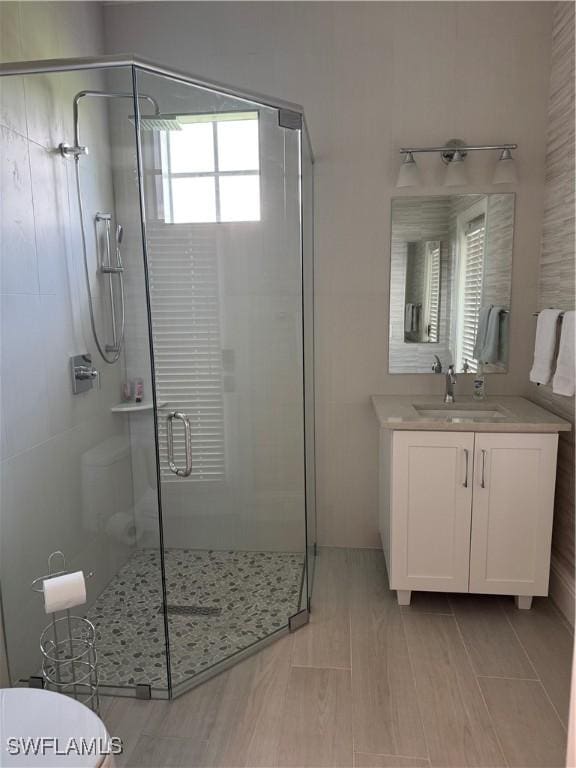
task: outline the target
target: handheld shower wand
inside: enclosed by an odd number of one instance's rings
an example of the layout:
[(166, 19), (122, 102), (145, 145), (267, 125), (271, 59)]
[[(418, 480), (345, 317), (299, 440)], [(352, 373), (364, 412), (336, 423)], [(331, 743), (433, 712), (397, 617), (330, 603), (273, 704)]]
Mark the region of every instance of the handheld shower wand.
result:
[[(111, 214), (106, 214), (107, 224), (107, 246), (108, 258), (106, 264), (101, 265), (100, 272), (108, 276), (113, 343), (105, 345), (101, 342), (97, 331), (88, 263), (84, 208), (81, 188), (79, 162), (81, 157), (88, 154), (88, 148), (80, 144), (79, 115), (79, 102), (86, 97), (95, 97), (107, 99), (131, 99), (135, 105), (139, 99), (148, 102), (154, 108), (154, 115), (140, 115), (140, 126), (145, 130), (181, 130), (180, 123), (176, 115), (161, 115), (158, 103), (154, 98), (145, 94), (136, 94), (128, 92), (111, 92), (92, 90), (84, 90), (77, 93), (73, 100), (74, 146), (63, 143), (58, 146), (63, 157), (73, 157), (75, 166), (75, 173), (86, 286), (87, 290), (91, 327), (95, 343), (99, 353), (106, 363), (113, 364), (119, 359), (123, 346), (125, 327), (125, 302), (121, 248), (124, 232), (123, 227), (118, 224), (115, 233), (115, 264), (111, 264), (109, 231)], [(119, 308), (120, 312), (120, 324), (117, 328), (116, 303), (113, 281), (114, 277), (119, 282), (120, 294)], [(96, 214), (96, 221), (100, 220), (101, 214)], [(129, 116), (130, 121), (135, 121), (134, 116)]]
[(120, 248), (123, 238), (124, 230), (122, 225), (118, 224), (116, 228), (116, 242), (115, 253), (116, 263), (118, 268), (123, 268), (122, 262)]

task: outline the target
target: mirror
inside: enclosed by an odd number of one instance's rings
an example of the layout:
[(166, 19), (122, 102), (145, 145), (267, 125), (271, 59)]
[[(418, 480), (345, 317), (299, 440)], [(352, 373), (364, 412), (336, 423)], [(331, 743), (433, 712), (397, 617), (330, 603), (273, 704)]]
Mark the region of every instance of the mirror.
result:
[(455, 195), (394, 198), (392, 202), (389, 347), (389, 373), (430, 373), (437, 355), (445, 371), (452, 363), (458, 372), (474, 373), (481, 368), (485, 373), (507, 372), (515, 195), (510, 193), (499, 194)]

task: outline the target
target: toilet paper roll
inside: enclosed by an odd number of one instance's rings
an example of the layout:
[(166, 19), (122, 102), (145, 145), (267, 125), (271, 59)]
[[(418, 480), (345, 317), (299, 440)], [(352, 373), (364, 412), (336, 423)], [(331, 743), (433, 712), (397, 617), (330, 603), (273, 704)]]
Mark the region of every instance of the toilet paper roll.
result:
[(43, 584), (44, 600), (46, 613), (51, 613), (71, 608), (86, 603), (86, 587), (83, 571), (76, 572), (44, 580)]
[(136, 543), (138, 536), (138, 532), (133, 515), (126, 512), (119, 512), (111, 516), (106, 526), (106, 532), (108, 536), (122, 543), (132, 545)]

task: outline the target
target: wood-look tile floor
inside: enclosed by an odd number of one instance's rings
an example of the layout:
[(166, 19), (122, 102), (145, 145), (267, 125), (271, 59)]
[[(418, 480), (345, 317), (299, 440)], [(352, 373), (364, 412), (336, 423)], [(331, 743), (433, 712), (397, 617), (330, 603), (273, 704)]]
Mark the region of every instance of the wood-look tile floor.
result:
[(532, 611), (516, 611), (512, 598), (415, 593), (410, 607), (400, 608), (388, 586), (382, 554), (378, 551), (322, 549), (318, 557), (311, 624), (284, 638), (180, 698), (170, 702), (103, 698), (102, 715), (111, 734), (123, 738), (125, 749), (119, 764), (141, 768), (242, 766), (392, 768), (430, 766), (510, 766), (544, 768), (564, 765), (573, 635), (549, 599), (535, 599)]

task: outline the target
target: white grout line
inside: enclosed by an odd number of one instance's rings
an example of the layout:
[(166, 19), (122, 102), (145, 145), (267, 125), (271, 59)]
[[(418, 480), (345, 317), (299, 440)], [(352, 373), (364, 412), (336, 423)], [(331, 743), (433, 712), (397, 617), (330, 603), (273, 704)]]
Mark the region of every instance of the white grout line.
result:
[[(524, 654), (526, 659), (534, 674), (534, 678), (527, 677), (523, 678), (510, 677), (506, 675), (501, 675), (481, 674), (477, 672), (472, 661), (471, 654), (469, 654), (474, 672), (477, 677), (492, 677), (508, 679), (513, 679), (540, 680), (537, 671), (523, 646), (519, 644), (521, 649)], [(494, 596), (496, 604), (502, 616), (508, 624), (508, 619), (499, 599), (498, 596)], [(464, 642), (464, 634), (458, 620), (458, 614), (456, 610), (454, 612), (454, 616)], [(450, 603), (452, 605), (451, 600)]]
[(330, 665), (308, 664), (291, 664), (291, 668), (296, 669), (323, 670), (344, 671), (351, 672), (351, 667), (347, 667)]
[(400, 621), (409, 663), (415, 694), (416, 692), (416, 701), (418, 709), (419, 718), (426, 747), (429, 765), (432, 765), (432, 761), (431, 757), (429, 744), (421, 708), (420, 703), (420, 696), (418, 692), (418, 688), (409, 645), (407, 638), (407, 631), (404, 620), (403, 612), (398, 605), (398, 610), (400, 617)]
[(349, 553), (347, 553), (346, 558), (348, 568), (346, 588), (347, 607), (348, 617), (348, 646), (350, 665), (350, 678), (351, 710), (351, 721), (350, 726), (351, 730), (352, 752), (353, 765), (356, 766), (356, 746), (355, 739), (354, 716), (352, 711), (353, 701), (354, 682), (352, 664), (352, 613), (350, 609), (351, 603), (350, 584), (352, 580), (351, 574), (353, 563)]
[(475, 673), (476, 677), (480, 679), (495, 679), (515, 681), (541, 682), (539, 678), (531, 677), (516, 677), (507, 675), (487, 674), (481, 674)]
[(426, 762), (430, 765), (429, 759), (425, 757), (421, 757), (405, 755), (384, 753), (380, 753), (368, 752), (360, 750), (354, 753), (354, 756), (360, 755), (364, 755), (374, 757), (385, 757), (395, 759), (409, 760), (418, 761), (422, 761)]
[(506, 766), (510, 766), (509, 762), (496, 728), (489, 708), (479, 682), (479, 678), (476, 674), (470, 653), (455, 615), (454, 620), (457, 631), (459, 635), (467, 657), (471, 671), (473, 677), (482, 700), (490, 722), (491, 723), (493, 732), (505, 762)]
[[(352, 557), (349, 551), (346, 556), (346, 560), (348, 565), (348, 578), (346, 586), (346, 605), (348, 612), (348, 652), (350, 655), (350, 690), (351, 706), (353, 706), (354, 698), (354, 673), (352, 669), (352, 612), (350, 609), (352, 602), (351, 586), (352, 582), (352, 570), (355, 558)], [(354, 714), (351, 710), (351, 718), (350, 727), (352, 734), (352, 762), (356, 766), (356, 737), (354, 725)]]
[[(564, 731), (567, 732), (566, 726), (549, 694), (546, 687), (540, 678), (537, 678), (546, 696)], [(535, 671), (537, 673), (535, 666), (519, 636), (513, 624), (508, 615), (507, 611), (501, 606), (502, 609), (510, 626), (520, 645), (524, 651)]]

